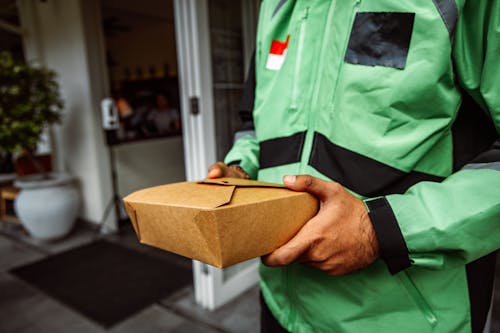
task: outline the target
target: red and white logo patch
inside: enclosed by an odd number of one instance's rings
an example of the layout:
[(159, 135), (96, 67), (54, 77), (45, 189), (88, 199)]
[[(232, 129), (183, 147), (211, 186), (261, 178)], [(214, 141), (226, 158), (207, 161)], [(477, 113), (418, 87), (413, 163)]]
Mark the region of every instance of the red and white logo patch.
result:
[(291, 35), (287, 35), (286, 41), (282, 42), (277, 40), (273, 40), (270, 49), (266, 65), (266, 68), (270, 70), (280, 70), (284, 62), (286, 55), (288, 44)]

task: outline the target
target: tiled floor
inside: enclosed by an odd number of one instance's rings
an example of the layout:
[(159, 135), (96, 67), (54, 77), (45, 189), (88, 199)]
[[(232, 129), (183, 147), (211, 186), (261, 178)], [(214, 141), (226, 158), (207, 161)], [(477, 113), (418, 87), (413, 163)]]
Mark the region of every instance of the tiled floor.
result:
[[(134, 332), (197, 333), (244, 333), (260, 332), (259, 317), (258, 291), (257, 287), (250, 290), (236, 300), (214, 312), (202, 309), (195, 304), (192, 287), (187, 287), (162, 300), (107, 330), (26, 283), (10, 274), (8, 270), (93, 241), (98, 236), (96, 231), (84, 226), (79, 226), (66, 240), (48, 243), (34, 240), (27, 235), (20, 226), (9, 225), (0, 227), (0, 333), (37, 333), (44, 332), (99, 333), (103, 332), (122, 333)], [(118, 235), (103, 236), (108, 239), (154, 256), (167, 256), (181, 265), (191, 265), (190, 260), (147, 247), (138, 243), (135, 234), (130, 230), (126, 230)]]
[[(80, 333), (106, 332), (121, 333), (143, 332), (230, 333), (248, 333), (259, 332), (259, 318), (258, 289), (255, 287), (231, 303), (214, 312), (204, 310), (195, 304), (192, 287), (188, 287), (146, 308), (142, 311), (107, 330), (103, 328), (10, 274), (8, 270), (90, 242), (99, 236), (96, 231), (81, 224), (72, 234), (63, 241), (47, 243), (34, 240), (27, 235), (19, 225), (0, 226), (0, 333), (32, 333), (47, 332), (54, 333), (65, 332)], [(108, 240), (117, 242), (140, 251), (145, 251), (154, 256), (164, 256), (170, 254), (138, 244), (134, 232), (126, 229), (119, 234), (105, 236)], [(490, 333), (500, 333), (500, 264), (497, 264), (496, 284), (497, 288), (493, 318)], [(181, 257), (170, 255), (169, 260), (174, 260), (181, 265), (191, 265), (190, 261)]]

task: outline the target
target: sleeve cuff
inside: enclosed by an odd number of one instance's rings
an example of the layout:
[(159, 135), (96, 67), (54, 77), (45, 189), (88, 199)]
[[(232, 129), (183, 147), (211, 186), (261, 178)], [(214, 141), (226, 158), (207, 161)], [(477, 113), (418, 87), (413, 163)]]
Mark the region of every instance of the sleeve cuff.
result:
[(379, 242), (381, 258), (385, 261), (391, 274), (395, 274), (411, 266), (411, 262), (408, 253), (408, 249), (400, 228), (390, 205), (385, 197), (380, 197), (378, 198), (365, 200), (365, 203), (369, 211), (368, 213), (376, 234), (376, 236)]
[(226, 163), (224, 164), (231, 165), (236, 165), (243, 169), (250, 177), (250, 179), (256, 179), (258, 170), (257, 169), (250, 161), (243, 159), (232, 159), (230, 155), (228, 159), (227, 156), (224, 162)]
[(241, 160), (236, 160), (234, 161), (228, 162), (227, 165), (230, 166), (234, 165), (239, 166), (240, 166), (241, 162)]

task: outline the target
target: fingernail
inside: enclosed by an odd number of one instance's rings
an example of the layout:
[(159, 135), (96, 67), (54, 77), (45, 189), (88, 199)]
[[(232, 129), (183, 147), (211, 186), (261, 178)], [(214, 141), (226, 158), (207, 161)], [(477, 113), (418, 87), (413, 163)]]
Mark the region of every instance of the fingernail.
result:
[(288, 175), (287, 175), (283, 177), (283, 182), (286, 183), (290, 184), (294, 184), (296, 180), (296, 176)]

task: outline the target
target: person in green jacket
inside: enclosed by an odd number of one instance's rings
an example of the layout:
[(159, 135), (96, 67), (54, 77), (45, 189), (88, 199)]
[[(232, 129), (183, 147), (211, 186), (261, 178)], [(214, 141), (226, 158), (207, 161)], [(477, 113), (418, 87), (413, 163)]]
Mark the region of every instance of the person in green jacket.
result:
[(283, 183), (292, 190), (310, 192), (321, 201), (319, 212), (289, 242), (263, 258), (261, 268), (262, 332), (482, 332), (490, 308), (496, 251), (500, 241), (500, 0), (330, 0), (263, 0), (261, 6), (254, 63), (247, 84), (241, 116), (255, 132), (237, 140), (223, 161), (210, 166), (209, 177), (233, 176)]

